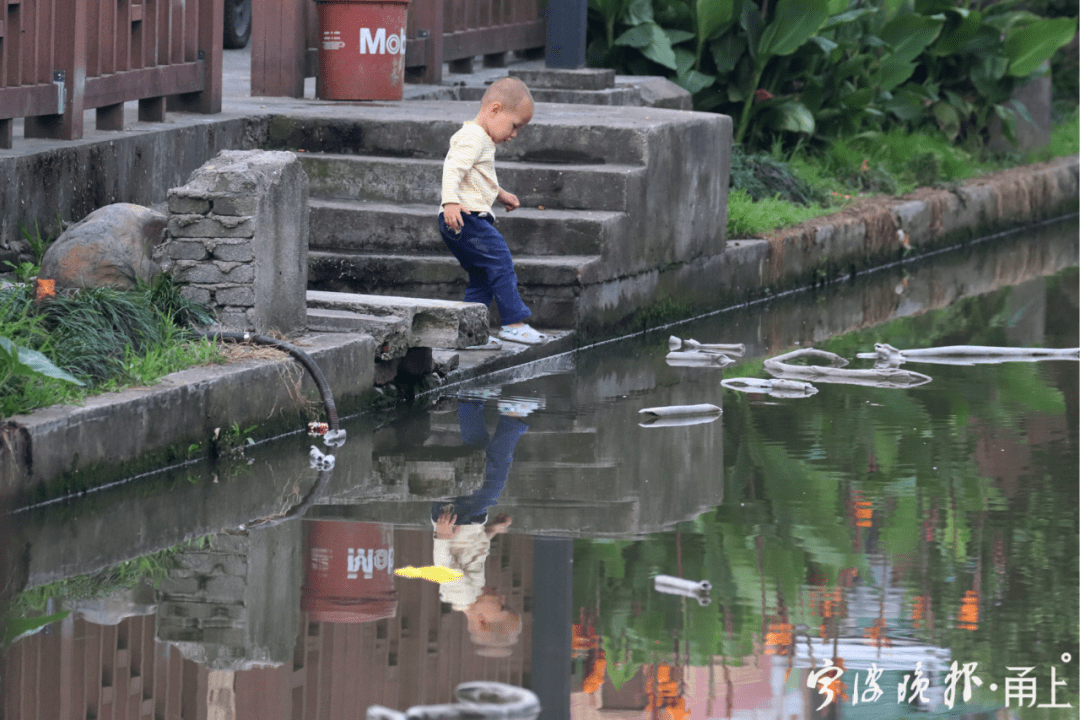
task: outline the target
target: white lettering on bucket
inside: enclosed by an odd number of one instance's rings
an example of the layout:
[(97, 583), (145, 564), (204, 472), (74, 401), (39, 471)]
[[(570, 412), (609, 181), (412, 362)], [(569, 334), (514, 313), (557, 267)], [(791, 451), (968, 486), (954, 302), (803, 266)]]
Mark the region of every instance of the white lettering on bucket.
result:
[(385, 28), (378, 28), (373, 35), (370, 28), (364, 27), (360, 29), (359, 54), (405, 54), (406, 40), (404, 30), (398, 34), (392, 34), (388, 36)]

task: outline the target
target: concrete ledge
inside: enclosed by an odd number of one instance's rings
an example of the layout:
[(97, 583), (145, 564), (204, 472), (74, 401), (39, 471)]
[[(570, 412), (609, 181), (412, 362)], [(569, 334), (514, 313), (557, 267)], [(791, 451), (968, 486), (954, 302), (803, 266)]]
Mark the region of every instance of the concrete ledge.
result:
[[(318, 389), (302, 366), (282, 352), (280, 360), (245, 360), (220, 366), (198, 367), (171, 374), (155, 386), (93, 396), (82, 406), (57, 405), (7, 419), (26, 427), (31, 465), (6, 466), (0, 495), (44, 494), (47, 484), (49, 496), (85, 489), (186, 456), (188, 445), (206, 445), (217, 428), (258, 426), (253, 436), (268, 436), (315, 419), (326, 419)], [(294, 341), (318, 364), (331, 388), (340, 413), (358, 407), (373, 385), (375, 341), (366, 335), (329, 334), (305, 337)]]
[(408, 329), (410, 347), (447, 348), (464, 348), (482, 343), (487, 340), (488, 320), (487, 308), (481, 304), (464, 302), (319, 291), (307, 291), (307, 301), (309, 309), (332, 309), (376, 316), (392, 315), (403, 319)]
[(519, 79), (531, 89), (603, 90), (614, 87), (616, 75), (613, 69), (592, 68), (574, 69), (563, 69), (546, 68), (542, 69), (509, 69), (508, 75)]

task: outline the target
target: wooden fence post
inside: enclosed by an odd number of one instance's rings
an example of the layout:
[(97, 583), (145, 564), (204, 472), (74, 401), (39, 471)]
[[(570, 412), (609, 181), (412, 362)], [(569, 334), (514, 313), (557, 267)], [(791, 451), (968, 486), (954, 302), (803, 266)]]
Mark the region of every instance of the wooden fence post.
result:
[(83, 137), (84, 94), (87, 69), (87, 0), (58, 0), (56, 7), (56, 17), (70, 19), (70, 22), (55, 22), (55, 31), (50, 38), (55, 44), (53, 48), (53, 83), (63, 82), (63, 114), (31, 116), (24, 118), (24, 134), (26, 138), (79, 139)]
[(416, 80), (424, 84), (438, 84), (442, 81), (444, 16), (444, 0), (413, 0), (410, 12), (414, 14), (417, 39), (423, 41), (425, 51), (424, 71)]
[(307, 48), (304, 7), (306, 0), (253, 0), (251, 67), (251, 92), (252, 96), (303, 97)]
[(197, 58), (203, 62), (203, 91), (176, 95), (169, 103), (169, 108), (181, 111), (210, 114), (221, 112), (222, 102), (223, 0), (185, 0), (196, 8), (197, 20), (197, 34), (196, 38)]

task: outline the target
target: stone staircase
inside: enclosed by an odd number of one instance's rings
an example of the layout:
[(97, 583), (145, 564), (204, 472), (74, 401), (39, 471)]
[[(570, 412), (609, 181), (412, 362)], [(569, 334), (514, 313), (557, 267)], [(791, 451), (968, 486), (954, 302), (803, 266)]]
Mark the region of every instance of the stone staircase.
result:
[[(497, 159), (500, 185), (519, 196), (523, 207), (510, 214), (496, 207), (497, 222), (513, 253), (524, 301), (533, 311), (535, 324), (546, 328), (587, 329), (617, 324), (656, 300), (663, 274), (723, 252), (731, 120), (722, 116), (644, 107), (603, 107), (539, 104), (532, 124), (512, 142), (499, 148)], [(280, 146), (296, 151), (310, 181), (309, 290), (452, 300), (462, 299), (467, 279), (436, 230), (442, 162), (451, 135), (475, 113), (475, 102), (417, 102), (366, 108), (361, 117), (329, 121), (278, 117)]]

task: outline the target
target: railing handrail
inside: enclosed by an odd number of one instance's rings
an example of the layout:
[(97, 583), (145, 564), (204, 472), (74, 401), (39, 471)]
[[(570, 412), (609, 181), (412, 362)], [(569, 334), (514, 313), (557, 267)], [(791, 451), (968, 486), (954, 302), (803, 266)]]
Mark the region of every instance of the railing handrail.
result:
[(23, 118), (26, 137), (73, 140), (83, 137), (83, 111), (96, 108), (97, 129), (123, 130), (123, 104), (138, 100), (140, 121), (165, 121), (166, 103), (170, 109), (204, 113), (221, 112), (223, 0), (36, 0), (5, 0), (0, 6), (0, 148), (12, 148), (14, 119)]

